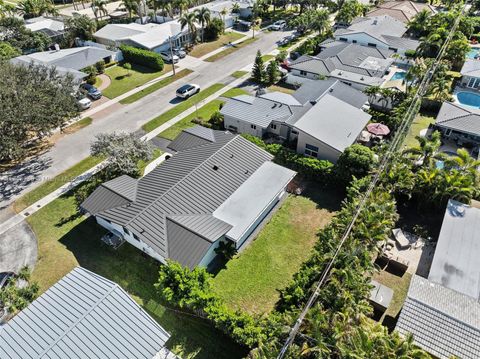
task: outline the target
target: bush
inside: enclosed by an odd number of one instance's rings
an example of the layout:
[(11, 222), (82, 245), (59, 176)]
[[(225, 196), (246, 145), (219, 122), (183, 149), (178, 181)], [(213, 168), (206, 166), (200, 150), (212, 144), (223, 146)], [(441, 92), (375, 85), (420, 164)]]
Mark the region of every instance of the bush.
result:
[(103, 60), (98, 61), (95, 65), (95, 67), (97, 71), (99, 74), (103, 74), (105, 70), (105, 61)]
[(366, 176), (371, 169), (375, 161), (374, 152), (369, 148), (360, 144), (353, 144), (342, 153), (338, 160), (335, 171), (340, 181), (347, 183), (351, 181), (353, 177), (360, 178)]
[(224, 127), (224, 118), (220, 111), (215, 111), (211, 116), (209, 120), (209, 124), (210, 123), (212, 128), (219, 130), (223, 129)]
[(96, 77), (98, 73), (97, 70), (98, 69), (94, 66), (90, 66), (84, 69), (83, 68), (83, 72), (87, 73), (88, 75), (86, 79), (86, 82), (89, 84), (94, 85), (96, 81)]
[(157, 71), (163, 70), (164, 66), (163, 60), (160, 55), (154, 52), (148, 50), (140, 49), (131, 46), (121, 45), (120, 48), (123, 54), (124, 60), (127, 62), (133, 63), (147, 67)]
[(218, 18), (213, 18), (207, 26), (205, 27), (204, 32), (204, 40), (207, 41), (213, 41), (219, 38), (220, 34), (224, 33), (224, 24), (222, 20)]
[(415, 58), (416, 56), (416, 51), (414, 50), (409, 49), (405, 51), (405, 56), (408, 58)]

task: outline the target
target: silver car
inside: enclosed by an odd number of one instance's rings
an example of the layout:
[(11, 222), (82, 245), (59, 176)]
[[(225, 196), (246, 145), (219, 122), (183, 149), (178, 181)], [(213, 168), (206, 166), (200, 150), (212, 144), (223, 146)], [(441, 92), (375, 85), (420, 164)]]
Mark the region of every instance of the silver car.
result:
[(200, 90), (200, 86), (195, 84), (187, 84), (177, 89), (176, 94), (176, 96), (184, 99), (188, 98), (193, 95), (198, 93)]

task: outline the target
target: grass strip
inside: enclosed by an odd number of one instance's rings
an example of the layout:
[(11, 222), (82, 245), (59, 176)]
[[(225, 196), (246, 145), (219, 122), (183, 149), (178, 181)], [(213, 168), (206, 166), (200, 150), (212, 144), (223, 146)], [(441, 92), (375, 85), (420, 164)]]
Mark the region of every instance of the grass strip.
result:
[(247, 71), (236, 71), (230, 75), (235, 78), (240, 78), (244, 76), (249, 72)]
[(242, 42), (234, 45), (224, 50), (205, 59), (205, 61), (209, 62), (213, 62), (218, 60), (236, 51), (241, 48), (246, 46), (257, 40), (259, 38), (248, 38)]
[(221, 97), (230, 98), (241, 95), (246, 95), (250, 94), (245, 90), (241, 88), (232, 88), (230, 89), (221, 95)]

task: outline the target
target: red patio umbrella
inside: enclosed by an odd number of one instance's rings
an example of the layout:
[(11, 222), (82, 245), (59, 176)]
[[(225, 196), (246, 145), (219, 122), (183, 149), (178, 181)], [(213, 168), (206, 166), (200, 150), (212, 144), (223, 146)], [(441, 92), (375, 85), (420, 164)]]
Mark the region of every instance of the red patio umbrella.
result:
[(378, 136), (384, 136), (389, 134), (390, 132), (389, 128), (385, 125), (380, 123), (372, 123), (368, 125), (367, 126), (367, 131), (371, 133)]

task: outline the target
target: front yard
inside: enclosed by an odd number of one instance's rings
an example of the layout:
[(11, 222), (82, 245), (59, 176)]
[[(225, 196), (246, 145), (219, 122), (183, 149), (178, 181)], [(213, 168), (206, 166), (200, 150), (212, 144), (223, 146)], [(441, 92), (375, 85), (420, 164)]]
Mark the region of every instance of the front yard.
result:
[(317, 234), (319, 230), (329, 223), (340, 203), (340, 198), (332, 193), (332, 190), (315, 188), (301, 196), (290, 195), (252, 243), (242, 252), (227, 263), (226, 268), (220, 271), (213, 280), (214, 289), (226, 302), (231, 307), (235, 309), (239, 308), (257, 314), (268, 312), (272, 310), (279, 297), (279, 290), (285, 288), (302, 263), (308, 258), (317, 239)]
[(231, 42), (238, 40), (247, 35), (240, 34), (236, 32), (227, 32), (219, 37), (217, 40), (202, 43), (195, 45), (192, 51), (190, 51), (189, 55), (195, 57), (199, 58), (223, 46), (227, 45)]
[[(163, 71), (155, 71), (146, 67), (134, 64), (131, 64), (132, 68), (129, 72), (120, 65), (111, 67), (105, 70), (105, 75), (109, 76), (111, 80), (111, 84), (107, 88), (102, 91), (103, 95), (111, 99), (123, 94), (150, 81), (171, 71), (173, 67), (169, 64), (165, 64)], [(130, 75), (126, 76), (128, 72)]]
[(128, 244), (124, 244), (116, 251), (109, 248), (99, 240), (104, 230), (96, 224), (94, 218), (78, 217), (73, 195), (59, 198), (28, 218), (28, 222), (37, 236), (39, 247), (39, 259), (32, 276), (39, 284), (42, 293), (76, 266), (82, 266), (117, 283), (123, 288), (171, 334), (171, 338), (167, 343), (168, 347), (185, 358), (197, 353), (196, 358), (240, 358), (245, 356), (245, 351), (206, 322), (191, 316), (181, 315), (167, 308), (160, 303), (153, 286), (157, 279), (159, 264), (152, 259), (142, 256), (141, 252)]

